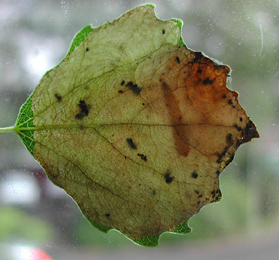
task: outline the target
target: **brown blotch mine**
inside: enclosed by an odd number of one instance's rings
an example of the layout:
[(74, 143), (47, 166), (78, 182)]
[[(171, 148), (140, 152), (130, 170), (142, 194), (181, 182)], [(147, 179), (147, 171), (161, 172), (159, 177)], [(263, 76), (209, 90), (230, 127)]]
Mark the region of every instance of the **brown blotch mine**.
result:
[(179, 124), (182, 117), (182, 113), (179, 104), (179, 102), (170, 87), (162, 80), (162, 89), (164, 93), (165, 103), (166, 103), (166, 107), (168, 110), (169, 116), (170, 118), (173, 131), (173, 136), (175, 140), (175, 146), (179, 154), (186, 157), (188, 156), (190, 149), (188, 137), (186, 136), (187, 132), (187, 125), (183, 124)]

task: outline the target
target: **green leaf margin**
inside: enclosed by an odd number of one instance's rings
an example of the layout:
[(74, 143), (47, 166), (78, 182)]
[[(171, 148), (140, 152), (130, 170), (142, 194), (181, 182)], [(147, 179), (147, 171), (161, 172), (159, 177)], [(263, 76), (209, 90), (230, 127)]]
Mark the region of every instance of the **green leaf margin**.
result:
[(15, 130), (21, 140), (26, 147), (29, 152), (33, 155), (33, 151), (35, 143), (34, 140), (33, 135), (35, 127), (33, 123), (33, 112), (31, 108), (32, 106), (32, 93), (27, 100), (21, 107), (15, 125)]

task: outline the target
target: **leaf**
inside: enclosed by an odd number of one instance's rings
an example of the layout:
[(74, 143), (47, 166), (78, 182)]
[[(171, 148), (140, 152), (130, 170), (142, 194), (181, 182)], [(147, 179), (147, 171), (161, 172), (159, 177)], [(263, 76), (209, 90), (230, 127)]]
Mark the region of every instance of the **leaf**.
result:
[(106, 23), (97, 28), (85, 27), (75, 38), (67, 55), (58, 66), (46, 73), (33, 93), (21, 109), (14, 129), (30, 152), (42, 166), (51, 180), (66, 191), (77, 203), (83, 213), (95, 227), (105, 232), (111, 229), (117, 229), (136, 243), (146, 246), (156, 246), (163, 231), (184, 234), (190, 232), (187, 222), (189, 218), (198, 212), (203, 205), (221, 200), (221, 192), (219, 188), (219, 176), (222, 171), (232, 160), (237, 149), (241, 144), (259, 136), (255, 126), (247, 116), (237, 99), (239, 94), (226, 88), (226, 83), (231, 68), (211, 60), (199, 52), (193, 52), (186, 47), (181, 35), (182, 21), (175, 19), (164, 21), (156, 18), (153, 5), (144, 5), (135, 8), (111, 23)]

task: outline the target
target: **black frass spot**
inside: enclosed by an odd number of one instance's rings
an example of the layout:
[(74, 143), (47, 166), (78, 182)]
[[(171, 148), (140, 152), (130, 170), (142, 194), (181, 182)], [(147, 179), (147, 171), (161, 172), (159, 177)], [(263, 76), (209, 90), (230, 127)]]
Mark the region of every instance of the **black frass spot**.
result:
[(60, 94), (57, 93), (56, 92), (55, 97), (59, 103), (60, 102), (62, 101), (62, 96)]
[(137, 148), (137, 147), (132, 138), (127, 138), (126, 140), (128, 145), (131, 149), (136, 150)]
[(147, 157), (143, 154), (138, 154), (140, 153), (136, 154), (144, 161), (146, 162), (147, 161)]
[(172, 174), (168, 171), (164, 174), (165, 181), (168, 185), (169, 184), (173, 181), (174, 177), (170, 175)]
[(208, 77), (207, 78), (203, 80), (203, 84), (206, 85), (210, 85), (215, 81), (213, 80)]
[(233, 127), (236, 128), (240, 133), (242, 131), (242, 127), (241, 127), (236, 124), (234, 124)]
[(198, 173), (197, 175), (196, 171), (194, 171), (191, 173), (191, 177), (195, 179), (199, 178), (198, 177)]
[(84, 100), (80, 100), (78, 105), (80, 109), (80, 112), (77, 114), (76, 114), (75, 118), (80, 120), (82, 119), (86, 116), (88, 116), (89, 112), (90, 106), (89, 104), (88, 106)]
[(129, 82), (125, 85), (130, 89), (132, 90), (132, 91), (135, 95), (139, 95), (142, 89), (139, 87), (137, 86), (139, 85), (132, 83), (134, 82), (129, 81), (131, 82)]

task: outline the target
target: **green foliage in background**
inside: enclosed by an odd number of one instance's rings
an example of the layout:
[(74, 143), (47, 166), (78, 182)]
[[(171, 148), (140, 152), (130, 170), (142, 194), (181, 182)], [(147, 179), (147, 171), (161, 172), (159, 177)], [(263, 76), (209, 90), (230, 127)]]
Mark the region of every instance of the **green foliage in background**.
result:
[(18, 241), (22, 240), (29, 241), (34, 241), (38, 244), (44, 244), (48, 242), (53, 238), (54, 232), (52, 226), (48, 223), (28, 214), (17, 208), (9, 207), (0, 207), (0, 244), (9, 241), (13, 241), (17, 240)]

